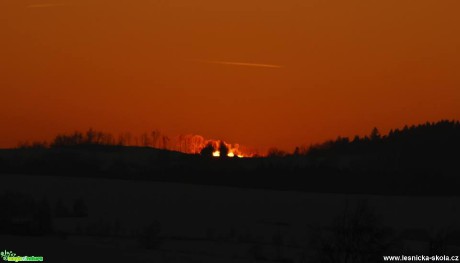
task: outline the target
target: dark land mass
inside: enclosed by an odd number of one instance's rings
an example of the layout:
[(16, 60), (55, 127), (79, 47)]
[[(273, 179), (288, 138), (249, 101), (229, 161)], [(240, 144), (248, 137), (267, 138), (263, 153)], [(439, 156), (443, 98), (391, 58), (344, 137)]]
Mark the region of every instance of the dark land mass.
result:
[(96, 144), (78, 144), (56, 145), (48, 148), (40, 147), (0, 150), (0, 172), (7, 174), (35, 174), (79, 177), (112, 178), (130, 180), (142, 180), (240, 187), (327, 193), (371, 194), (386, 195), (460, 195), (460, 164), (460, 126), (458, 122), (443, 121), (437, 123), (414, 126), (392, 131), (387, 136), (381, 136), (375, 128), (369, 136), (352, 138), (340, 138), (302, 150), (298, 148), (291, 154), (272, 151), (268, 157), (242, 158), (215, 158), (210, 155), (193, 155), (146, 147), (132, 147)]
[(48, 146), (38, 145), (0, 150), (0, 251), (13, 251), (20, 256), (44, 256), (44, 262), (281, 262), (382, 262), (385, 255), (460, 255), (460, 123), (456, 121), (442, 121), (393, 130), (381, 136), (376, 128), (366, 137), (341, 138), (288, 153), (272, 149), (267, 157), (243, 158), (213, 158), (209, 149), (196, 155), (145, 147), (129, 147), (88, 140), (80, 136), (59, 136)]

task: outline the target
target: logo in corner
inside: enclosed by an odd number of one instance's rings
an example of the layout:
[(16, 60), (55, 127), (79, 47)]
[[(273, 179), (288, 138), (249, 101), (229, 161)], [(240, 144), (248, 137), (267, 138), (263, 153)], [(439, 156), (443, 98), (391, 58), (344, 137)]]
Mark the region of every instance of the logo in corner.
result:
[(7, 250), (0, 252), (0, 255), (4, 261), (8, 261), (8, 257), (14, 257), (17, 255), (11, 251), (5, 251)]
[(14, 262), (27, 261), (43, 261), (43, 257), (38, 257), (34, 256), (28, 257), (30, 256), (17, 256), (14, 252), (5, 250), (0, 252), (0, 255), (4, 261)]

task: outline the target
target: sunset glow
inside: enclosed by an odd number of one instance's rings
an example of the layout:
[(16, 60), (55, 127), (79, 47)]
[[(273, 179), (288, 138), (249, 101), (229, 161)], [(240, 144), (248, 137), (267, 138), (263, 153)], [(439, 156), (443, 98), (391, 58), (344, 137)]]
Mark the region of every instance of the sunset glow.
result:
[(0, 239), (6, 244), (3, 255), (34, 253), (73, 262), (235, 262), (371, 262), (407, 260), (414, 254), (449, 261), (460, 255), (460, 162), (460, 0), (65, 0), (0, 0), (0, 185), (3, 189), (0, 193)]
[[(226, 148), (228, 149), (228, 152), (227, 157), (249, 158), (254, 156), (255, 154), (247, 150), (247, 151), (242, 150), (239, 144), (231, 144), (224, 142), (216, 140), (207, 140), (205, 144), (205, 145), (212, 144), (215, 150), (213, 151), (212, 156), (215, 157), (221, 157), (221, 152), (217, 149), (219, 149), (220, 143), (224, 143)], [(204, 146), (200, 148), (200, 152), (201, 150)], [(265, 155), (260, 153), (259, 153), (261, 155)]]
[[(231, 150), (227, 155), (227, 156), (232, 158), (236, 156), (236, 157), (241, 158), (242, 158), (246, 157), (242, 154), (235, 155)], [(220, 156), (220, 151), (216, 151), (218, 150), (214, 151), (212, 155), (214, 156), (212, 157), (220, 157), (221, 155)], [(247, 157), (252, 157), (250, 156), (245, 156)]]
[[(206, 138), (221, 138), (265, 153), (272, 146), (291, 153), (297, 146), (314, 144), (342, 136), (366, 135), (376, 126), (384, 134), (394, 127), (460, 117), (460, 26), (460, 0), (378, 1), (353, 0), (311, 1), (288, 0), (284, 1), (229, 0), (217, 1), (206, 0), (192, 1), (181, 0), (161, 1), (139, 0), (134, 3), (123, 0), (63, 0), (58, 2), (2, 0), (0, 6), (2, 40), (0, 44), (0, 117), (2, 128), (0, 132), (0, 148), (14, 147), (21, 141), (49, 141), (57, 134), (92, 128), (118, 134), (128, 132), (135, 135), (159, 129), (172, 138), (185, 134), (199, 134)], [(170, 148), (179, 149), (180, 145), (168, 142)], [(184, 150), (196, 153), (198, 148)]]

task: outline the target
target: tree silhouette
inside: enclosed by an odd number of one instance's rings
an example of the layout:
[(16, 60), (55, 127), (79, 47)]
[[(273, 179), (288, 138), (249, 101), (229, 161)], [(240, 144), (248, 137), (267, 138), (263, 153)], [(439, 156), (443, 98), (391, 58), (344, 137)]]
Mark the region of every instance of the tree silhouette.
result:
[(159, 130), (155, 130), (151, 132), (152, 140), (152, 147), (157, 148), (159, 148), (159, 140), (161, 136), (161, 134)]
[(313, 262), (335, 263), (358, 262), (377, 262), (383, 254), (385, 254), (390, 248), (390, 234), (383, 224), (382, 219), (378, 216), (373, 208), (368, 205), (367, 201), (362, 201), (357, 204), (357, 207), (351, 210), (347, 209), (335, 218), (332, 225), (326, 229), (324, 235), (317, 240), (311, 240), (318, 249)]
[[(268, 150), (268, 157), (283, 157), (287, 155), (288, 154), (284, 151), (274, 147), (273, 147)], [(298, 148), (297, 146), (296, 149)]]
[(200, 152), (201, 155), (204, 156), (211, 157), (213, 153), (215, 150), (215, 149), (212, 143), (211, 142), (207, 144)]
[(371, 140), (376, 141), (380, 139), (381, 137), (381, 136), (377, 128), (375, 126), (371, 132), (370, 137)]
[(229, 150), (224, 141), (220, 141), (219, 150), (221, 159), (222, 158), (226, 158), (228, 156)]

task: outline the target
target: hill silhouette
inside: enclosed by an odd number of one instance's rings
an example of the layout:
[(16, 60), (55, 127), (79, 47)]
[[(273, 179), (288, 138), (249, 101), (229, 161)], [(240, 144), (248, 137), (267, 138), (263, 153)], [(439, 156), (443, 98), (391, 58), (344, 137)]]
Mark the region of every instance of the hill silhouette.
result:
[(116, 140), (109, 134), (92, 130), (57, 136), (52, 142), (25, 144), (15, 149), (0, 149), (0, 182), (3, 187), (0, 191), (0, 242), (8, 245), (8, 249), (43, 255), (47, 262), (60, 262), (69, 255), (76, 255), (73, 262), (89, 261), (134, 262), (156, 261), (161, 262), (378, 262), (385, 255), (458, 255), (460, 251), (459, 200), (460, 168), (458, 164), (460, 124), (453, 121), (442, 121), (393, 130), (382, 136), (376, 127), (368, 135), (351, 139), (342, 137), (306, 148), (297, 147), (291, 154), (273, 148), (268, 156), (251, 158), (213, 157), (215, 149), (225, 156), (227, 143), (209, 144), (197, 155), (151, 147), (128, 146), (127, 140)]
[(434, 123), (427, 122), (427, 123), (415, 126), (406, 126), (402, 129), (391, 130), (387, 135), (380, 135), (378, 129), (374, 128), (369, 136), (360, 137), (358, 136), (352, 139), (339, 137), (335, 140), (329, 141), (319, 145), (312, 146), (304, 155), (308, 156), (313, 159), (315, 163), (325, 164), (333, 166), (344, 167), (354, 170), (364, 169), (384, 171), (402, 171), (406, 172), (427, 171), (427, 170), (438, 173), (448, 174), (457, 169), (456, 161), (460, 154), (460, 123), (457, 121), (449, 121), (445, 120)]
[(458, 195), (460, 192), (455, 186), (460, 180), (458, 176), (460, 170), (456, 161), (460, 156), (460, 123), (456, 121), (441, 121), (434, 123), (429, 123), (392, 130), (387, 135), (381, 135), (376, 127), (368, 136), (350, 139), (342, 137), (301, 150), (297, 148), (292, 154), (270, 154), (266, 157), (248, 158), (208, 158), (204, 153), (212, 154), (212, 150), (205, 150), (200, 154), (186, 154), (178, 152), (148, 147), (131, 147), (116, 143), (110, 135), (90, 130), (87, 134), (58, 135), (50, 145), (38, 144), (0, 151), (0, 173), (16, 174), (38, 174), (80, 177), (98, 177), (134, 180), (147, 180), (257, 188), (319, 192), (377, 194), (394, 195)]

